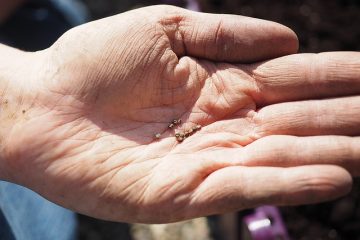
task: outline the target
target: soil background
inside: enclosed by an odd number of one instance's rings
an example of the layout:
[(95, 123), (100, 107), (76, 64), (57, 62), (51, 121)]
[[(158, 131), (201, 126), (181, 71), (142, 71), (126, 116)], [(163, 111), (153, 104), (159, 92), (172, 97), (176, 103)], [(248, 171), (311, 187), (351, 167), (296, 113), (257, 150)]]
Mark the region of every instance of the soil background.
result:
[[(274, 1), (252, 0), (201, 0), (201, 9), (206, 12), (238, 14), (275, 21), (292, 28), (298, 34), (300, 45), (300, 52), (347, 51), (360, 51), (360, 0), (306, 0), (302, 1), (296, 0), (278, 0)], [(295, 207), (283, 207), (281, 210), (291, 237), (295, 240), (360, 240), (360, 180), (355, 180), (352, 192), (345, 197), (328, 203)], [(79, 236), (81, 240), (131, 239), (130, 229), (129, 225), (102, 221), (79, 215), (80, 223)], [(109, 16), (134, 8), (149, 5), (162, 3), (161, 1), (119, 0), (84, 0), (90, 10), (93, 19)], [(211, 217), (211, 225), (214, 239), (227, 239), (217, 233), (216, 217)]]

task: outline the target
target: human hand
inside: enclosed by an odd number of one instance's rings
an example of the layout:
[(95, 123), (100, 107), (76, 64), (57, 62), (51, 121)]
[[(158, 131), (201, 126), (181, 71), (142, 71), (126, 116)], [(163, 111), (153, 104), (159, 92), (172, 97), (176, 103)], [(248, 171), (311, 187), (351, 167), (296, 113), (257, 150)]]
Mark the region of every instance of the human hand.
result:
[[(290, 130), (281, 132), (278, 125), (268, 123), (273, 115), (264, 113), (281, 102), (289, 102), (285, 109), (292, 109), (297, 100), (358, 94), (359, 86), (353, 75), (346, 75), (346, 81), (319, 82), (320, 92), (310, 88), (319, 80), (316, 75), (309, 81), (302, 81), (305, 73), (298, 66), (309, 66), (310, 56), (289, 56), (262, 63), (252, 63), (297, 52), (297, 40), (292, 31), (278, 24), (243, 17), (194, 13), (171, 7), (157, 6), (133, 11), (84, 25), (69, 31), (51, 48), (28, 57), (34, 66), (27, 82), (14, 81), (8, 89), (16, 89), (22, 86), (21, 98), (7, 103), (10, 112), (15, 112), (16, 122), (4, 135), (1, 166), (3, 178), (31, 188), (52, 201), (85, 214), (109, 220), (135, 222), (166, 222), (252, 207), (261, 204), (295, 204), (315, 202), (335, 197), (348, 192), (352, 179), (344, 169), (335, 166), (267, 167), (247, 167), (243, 165), (265, 164), (276, 157), (279, 147), (260, 155), (271, 134), (293, 134)], [(201, 123), (203, 128), (179, 144), (174, 137), (174, 132), (166, 129), (171, 119), (181, 119), (183, 123), (178, 128), (184, 130)], [(331, 134), (320, 127), (315, 131), (297, 135)], [(290, 124), (292, 119), (285, 114), (276, 121)], [(316, 147), (310, 148), (314, 157), (319, 158)], [(347, 88), (337, 88), (345, 82), (351, 86)], [(305, 119), (299, 129), (310, 124)], [(160, 139), (153, 138), (156, 133), (161, 133)], [(312, 70), (316, 72), (328, 70), (323, 68)], [(354, 66), (353, 61), (342, 69)], [(265, 107), (258, 112), (260, 106)]]
[(256, 124), (256, 141), (249, 145), (243, 152), (242, 164), (249, 166), (278, 166), (287, 167), (308, 164), (334, 164), (344, 167), (354, 176), (360, 176), (360, 56), (360, 52), (328, 52), (317, 54), (297, 54), (283, 57), (266, 62), (254, 65), (251, 72), (259, 85), (259, 90), (262, 94), (256, 102), (263, 107), (258, 110), (253, 120)]

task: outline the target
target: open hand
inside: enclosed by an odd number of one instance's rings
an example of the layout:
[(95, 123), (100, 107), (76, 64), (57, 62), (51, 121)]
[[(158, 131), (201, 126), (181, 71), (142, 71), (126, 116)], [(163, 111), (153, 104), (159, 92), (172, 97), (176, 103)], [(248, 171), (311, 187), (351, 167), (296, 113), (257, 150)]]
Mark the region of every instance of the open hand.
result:
[[(22, 85), (21, 97), (14, 110), (18, 119), (6, 136), (2, 157), (5, 163), (4, 179), (30, 187), (55, 203), (88, 215), (109, 220), (133, 222), (167, 222), (242, 209), (262, 204), (298, 204), (315, 202), (337, 197), (349, 191), (352, 177), (341, 167), (327, 165), (295, 166), (304, 164), (345, 163), (344, 168), (359, 157), (359, 139), (341, 136), (317, 136), (322, 135), (360, 135), (360, 110), (359, 53), (338, 53), (294, 55), (279, 57), (297, 52), (297, 39), (292, 31), (278, 24), (246, 17), (197, 13), (169, 6), (156, 6), (136, 10), (83, 25), (67, 32), (50, 48), (34, 54), (30, 59), (37, 62), (31, 68), (38, 70), (37, 77)], [(185, 132), (197, 125), (203, 126), (181, 142), (175, 136), (176, 132)], [(169, 124), (174, 120), (181, 119), (181, 123), (169, 128)], [(332, 97), (339, 97), (331, 100), (312, 100)]]

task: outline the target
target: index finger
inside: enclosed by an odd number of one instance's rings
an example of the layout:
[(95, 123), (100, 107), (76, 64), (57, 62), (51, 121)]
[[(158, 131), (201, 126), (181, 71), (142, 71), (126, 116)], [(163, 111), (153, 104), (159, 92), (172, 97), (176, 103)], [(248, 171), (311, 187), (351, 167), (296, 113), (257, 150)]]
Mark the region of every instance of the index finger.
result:
[(249, 70), (255, 81), (258, 89), (253, 96), (258, 105), (266, 105), (281, 102), (293, 101), (311, 99), (317, 99), (360, 94), (360, 52), (327, 52), (318, 54), (296, 54), (275, 59), (252, 65)]

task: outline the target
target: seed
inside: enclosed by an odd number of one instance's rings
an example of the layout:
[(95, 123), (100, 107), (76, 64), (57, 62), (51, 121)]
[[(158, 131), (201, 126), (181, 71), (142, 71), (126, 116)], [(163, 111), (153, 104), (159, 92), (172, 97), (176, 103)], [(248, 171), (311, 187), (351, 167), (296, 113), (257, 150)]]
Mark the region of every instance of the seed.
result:
[(185, 135), (182, 133), (181, 132), (179, 137), (181, 138), (185, 138)]
[(160, 135), (162, 134), (158, 133), (156, 135), (155, 133), (155, 138), (158, 139), (162, 136)]
[(203, 127), (201, 125), (196, 125), (196, 130), (199, 130)]
[(184, 137), (189, 137), (190, 136), (190, 132), (186, 131), (184, 135), (186, 136)]
[(180, 133), (175, 133), (175, 137), (178, 138), (180, 137)]
[(181, 137), (177, 138), (178, 143), (179, 142), (181, 142), (185, 139), (182, 137)]
[(175, 125), (172, 123), (168, 125), (168, 128), (172, 129)]
[(174, 121), (173, 119), (171, 123), (175, 125), (177, 125), (181, 124), (181, 119), (176, 120), (175, 118)]

